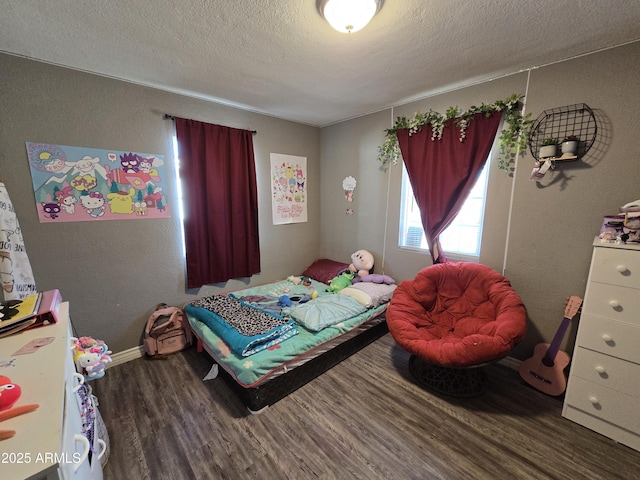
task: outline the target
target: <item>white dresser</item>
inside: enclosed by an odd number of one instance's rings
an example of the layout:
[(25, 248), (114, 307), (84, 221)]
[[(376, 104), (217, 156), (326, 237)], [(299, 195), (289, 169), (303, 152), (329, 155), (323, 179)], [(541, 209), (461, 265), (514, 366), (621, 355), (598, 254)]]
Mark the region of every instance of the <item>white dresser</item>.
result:
[(640, 246), (603, 243), (597, 237), (593, 244), (594, 248), (588, 282), (582, 310), (563, 408), (563, 416), (640, 452)]
[[(0, 442), (0, 478), (13, 480), (28, 479), (103, 479), (99, 454), (104, 452), (104, 444), (95, 435), (93, 449), (97, 454), (89, 455), (90, 444), (83, 434), (82, 404), (77, 391), (83, 377), (76, 374), (70, 347), (71, 332), (69, 318), (69, 303), (61, 303), (58, 323), (0, 339), (0, 361), (10, 365), (0, 367), (0, 374), (9, 377), (12, 382), (20, 386), (22, 393), (14, 407), (36, 403), (41, 406), (36, 410), (0, 423), (0, 430), (16, 430), (16, 436)], [(12, 355), (31, 340), (44, 337), (55, 337), (50, 344), (40, 347), (36, 352), (24, 355)]]

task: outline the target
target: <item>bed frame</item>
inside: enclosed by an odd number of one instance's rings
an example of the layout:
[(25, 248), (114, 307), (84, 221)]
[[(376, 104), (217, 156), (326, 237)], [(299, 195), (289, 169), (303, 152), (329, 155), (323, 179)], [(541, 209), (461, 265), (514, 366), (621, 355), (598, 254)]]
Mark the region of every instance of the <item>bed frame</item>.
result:
[[(384, 311), (378, 317), (381, 321), (367, 329), (314, 358), (254, 387), (247, 388), (237, 383), (233, 377), (221, 366), (218, 370), (228, 384), (251, 413), (256, 414), (285, 397), (355, 353), (387, 333), (388, 330)], [(215, 356), (204, 342), (194, 333), (197, 343), (198, 352), (204, 350), (215, 360)]]

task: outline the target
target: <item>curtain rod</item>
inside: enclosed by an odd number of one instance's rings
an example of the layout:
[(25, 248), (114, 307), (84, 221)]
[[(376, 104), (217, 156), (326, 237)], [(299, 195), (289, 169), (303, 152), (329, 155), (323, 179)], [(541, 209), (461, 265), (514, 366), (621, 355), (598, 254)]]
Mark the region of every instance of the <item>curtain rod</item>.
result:
[[(163, 117), (165, 119), (169, 119), (173, 121), (175, 121), (175, 116), (168, 114), (165, 113)], [(255, 130), (250, 131), (254, 134), (257, 134), (257, 131)]]

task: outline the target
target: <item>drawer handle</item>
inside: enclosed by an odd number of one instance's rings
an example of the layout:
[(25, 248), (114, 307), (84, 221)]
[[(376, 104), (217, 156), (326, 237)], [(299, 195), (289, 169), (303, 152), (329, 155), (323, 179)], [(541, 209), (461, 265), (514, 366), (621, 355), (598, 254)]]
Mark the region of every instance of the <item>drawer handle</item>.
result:
[(615, 309), (620, 308), (620, 305), (618, 301), (616, 300), (610, 300), (609, 303), (610, 306)]
[(74, 437), (75, 442), (80, 442), (83, 446), (83, 450), (79, 460), (74, 466), (72, 471), (77, 472), (82, 465), (82, 464), (86, 459), (88, 455), (90, 448), (90, 444), (87, 438), (83, 435), (79, 434), (75, 434)]
[(628, 271), (628, 268), (623, 264), (619, 264), (621, 265), (616, 266), (616, 270), (620, 273), (624, 273)]
[(72, 374), (74, 378), (78, 379), (78, 383), (79, 382), (76, 386), (74, 386), (72, 390), (75, 394), (81, 387), (84, 383), (84, 377), (83, 375), (76, 372), (75, 372)]
[(592, 395), (588, 399), (589, 401), (596, 410), (601, 410), (602, 408), (602, 406), (599, 401), (597, 397)]
[(601, 379), (605, 380), (609, 379), (609, 376), (605, 368), (606, 367), (600, 366), (602, 365), (597, 365), (595, 368), (595, 370)]
[(603, 334), (602, 337), (603, 340), (608, 343), (612, 342), (612, 338), (611, 336), (607, 334)]
[(103, 456), (106, 450), (106, 442), (103, 440), (99, 438), (98, 437), (97, 441), (100, 447), (100, 451), (98, 455), (98, 459), (102, 459)]

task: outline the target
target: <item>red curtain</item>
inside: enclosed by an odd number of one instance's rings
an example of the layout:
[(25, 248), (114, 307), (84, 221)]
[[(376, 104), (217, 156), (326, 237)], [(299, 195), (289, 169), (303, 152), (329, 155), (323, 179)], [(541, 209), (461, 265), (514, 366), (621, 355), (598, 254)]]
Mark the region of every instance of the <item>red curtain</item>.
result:
[(417, 204), (420, 208), (422, 223), (434, 263), (445, 263), (447, 260), (440, 246), (439, 236), (455, 218), (477, 180), (493, 144), (501, 118), (501, 114), (493, 111), (488, 117), (481, 113), (476, 114), (471, 117), (465, 132), (465, 138), (460, 142), (460, 130), (453, 120), (446, 121), (441, 139), (432, 140), (433, 129), (430, 125), (424, 126), (421, 131), (410, 135), (408, 129), (398, 129), (397, 136), (400, 148)]
[(208, 283), (224, 282), (232, 278), (248, 277), (260, 271), (260, 259), (258, 225), (258, 203), (252, 132), (175, 117), (180, 163), (180, 174), (183, 190), (185, 216), (184, 221), (188, 288), (196, 288)]

